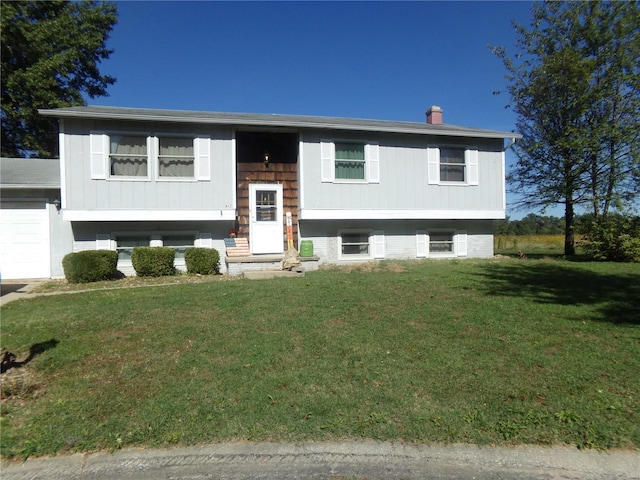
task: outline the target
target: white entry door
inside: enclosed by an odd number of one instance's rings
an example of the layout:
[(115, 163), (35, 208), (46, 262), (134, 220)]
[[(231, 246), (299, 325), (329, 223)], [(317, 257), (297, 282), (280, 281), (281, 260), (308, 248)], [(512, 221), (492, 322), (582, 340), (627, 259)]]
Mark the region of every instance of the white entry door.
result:
[(274, 254), (283, 253), (284, 249), (283, 222), (283, 192), (281, 184), (250, 184), (249, 188), (250, 206), (250, 237), (249, 241), (251, 254)]

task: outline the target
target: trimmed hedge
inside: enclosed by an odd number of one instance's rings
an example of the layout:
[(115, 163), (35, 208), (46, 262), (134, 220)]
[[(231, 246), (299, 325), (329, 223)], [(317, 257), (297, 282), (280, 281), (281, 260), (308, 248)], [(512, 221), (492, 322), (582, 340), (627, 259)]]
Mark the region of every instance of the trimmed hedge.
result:
[(65, 276), (69, 283), (87, 283), (106, 280), (110, 280), (116, 277), (117, 271), (118, 252), (109, 250), (90, 250), (67, 254), (63, 259), (62, 264)]
[(176, 271), (174, 266), (175, 250), (168, 247), (135, 247), (132, 252), (131, 260), (137, 276), (149, 276), (154, 277), (174, 275)]
[(207, 275), (218, 274), (220, 270), (220, 264), (219, 266), (220, 257), (219, 253), (216, 249), (192, 247), (187, 249), (185, 253), (185, 260), (187, 268), (187, 272), (191, 274), (196, 274)]

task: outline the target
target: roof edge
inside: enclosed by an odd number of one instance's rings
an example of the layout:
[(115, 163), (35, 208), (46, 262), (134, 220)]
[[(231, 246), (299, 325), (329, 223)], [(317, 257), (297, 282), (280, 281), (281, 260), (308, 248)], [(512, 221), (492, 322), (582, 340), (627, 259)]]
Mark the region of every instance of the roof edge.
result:
[(153, 121), (179, 123), (192, 123), (214, 125), (254, 126), (275, 127), (289, 127), (305, 129), (329, 129), (425, 135), (434, 135), (485, 138), (521, 138), (521, 134), (456, 126), (447, 124), (437, 125), (424, 123), (367, 119), (357, 119), (338, 117), (323, 117), (298, 115), (233, 113), (154, 109), (98, 106), (81, 106), (79, 107), (66, 107), (55, 109), (38, 109), (40, 115), (59, 118), (120, 120), (141, 121)]

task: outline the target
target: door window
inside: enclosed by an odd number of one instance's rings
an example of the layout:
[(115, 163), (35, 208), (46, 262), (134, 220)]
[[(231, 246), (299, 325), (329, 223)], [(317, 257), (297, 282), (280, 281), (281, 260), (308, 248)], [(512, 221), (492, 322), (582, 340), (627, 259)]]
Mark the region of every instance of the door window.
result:
[(259, 222), (276, 221), (277, 207), (276, 192), (267, 190), (256, 190), (256, 220)]

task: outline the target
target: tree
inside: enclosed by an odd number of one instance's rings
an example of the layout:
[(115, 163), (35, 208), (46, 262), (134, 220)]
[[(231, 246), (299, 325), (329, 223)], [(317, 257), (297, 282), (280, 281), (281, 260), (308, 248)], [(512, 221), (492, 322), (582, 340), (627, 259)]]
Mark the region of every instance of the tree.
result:
[(517, 129), (524, 136), (515, 146), (517, 161), (508, 178), (508, 183), (523, 196), (517, 206), (543, 209), (558, 203), (565, 206), (565, 255), (575, 255), (574, 220), (576, 207), (590, 209), (596, 217), (605, 216), (612, 210), (621, 211), (636, 203), (640, 189), (640, 28), (640, 12), (637, 1), (627, 2), (547, 2), (534, 5), (531, 29), (515, 23), (518, 53), (511, 59), (503, 48), (494, 48), (494, 52), (503, 62), (507, 70), (511, 107), (517, 115)]
[(92, 1), (74, 2), (62, 0), (49, 1), (4, 1), (0, 2), (1, 22), (1, 85), (2, 156), (18, 157), (27, 156), (56, 157), (58, 153), (58, 141), (56, 121), (38, 114), (38, 108), (53, 108), (86, 104), (83, 94), (91, 98), (107, 95), (106, 88), (115, 82), (114, 78), (99, 73), (98, 64), (113, 52), (104, 46), (109, 34), (117, 20), (116, 4)]

